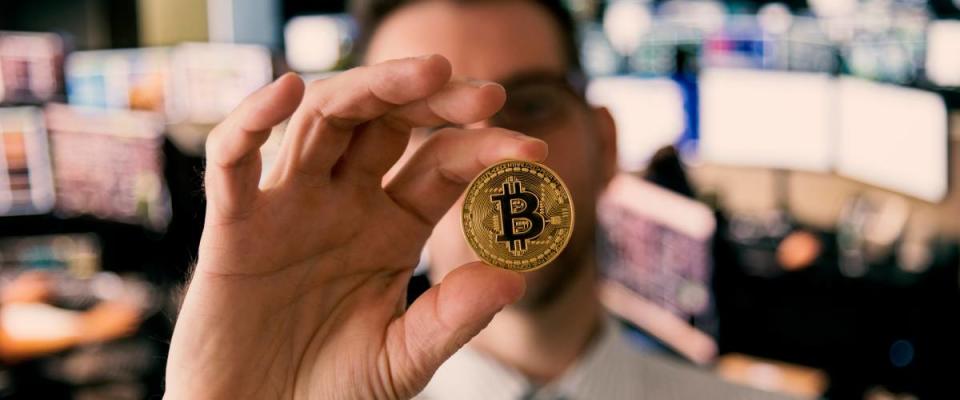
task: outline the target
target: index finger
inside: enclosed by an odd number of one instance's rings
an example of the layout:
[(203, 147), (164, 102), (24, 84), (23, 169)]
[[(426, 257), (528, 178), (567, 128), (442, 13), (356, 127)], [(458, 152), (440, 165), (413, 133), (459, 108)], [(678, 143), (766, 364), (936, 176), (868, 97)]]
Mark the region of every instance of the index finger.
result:
[(445, 87), (451, 76), (451, 65), (446, 59), (437, 54), (421, 57), (389, 61), (371, 66), (355, 68), (328, 79), (311, 83), (298, 110), (294, 114), (289, 125), (284, 145), (286, 167), (299, 174), (321, 178), (329, 177), (330, 171), (349, 145), (354, 128), (379, 117), (396, 108), (427, 98)]

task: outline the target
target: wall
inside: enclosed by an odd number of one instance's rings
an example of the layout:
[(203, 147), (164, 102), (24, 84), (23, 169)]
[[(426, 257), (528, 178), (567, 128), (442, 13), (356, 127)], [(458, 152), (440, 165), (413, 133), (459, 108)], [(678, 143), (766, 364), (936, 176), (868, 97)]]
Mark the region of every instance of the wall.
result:
[(186, 41), (206, 41), (208, 36), (207, 23), (207, 8), (205, 0), (138, 0), (140, 15), (139, 20), (141, 27), (140, 32), (141, 46), (164, 46)]

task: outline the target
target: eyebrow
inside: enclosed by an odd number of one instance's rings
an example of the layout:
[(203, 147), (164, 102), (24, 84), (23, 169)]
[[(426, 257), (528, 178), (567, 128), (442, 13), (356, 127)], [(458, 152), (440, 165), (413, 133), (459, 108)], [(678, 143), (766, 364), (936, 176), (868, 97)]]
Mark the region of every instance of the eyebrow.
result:
[(508, 89), (512, 86), (533, 82), (561, 82), (567, 85), (576, 94), (580, 96), (585, 95), (586, 87), (586, 78), (582, 73), (578, 73), (571, 71), (562, 72), (554, 71), (547, 69), (540, 68), (534, 69), (524, 70), (510, 75), (505, 78), (495, 80)]
[(531, 81), (551, 80), (558, 79), (564, 79), (565, 74), (563, 72), (555, 71), (544, 68), (521, 70), (520, 72), (516, 72), (501, 79), (496, 79), (497, 82), (504, 86)]

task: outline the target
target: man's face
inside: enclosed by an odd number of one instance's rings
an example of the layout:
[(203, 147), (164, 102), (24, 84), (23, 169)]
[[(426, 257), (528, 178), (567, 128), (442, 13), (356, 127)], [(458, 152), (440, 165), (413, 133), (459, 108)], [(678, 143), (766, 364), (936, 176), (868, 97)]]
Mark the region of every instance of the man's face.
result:
[[(422, 1), (401, 8), (389, 16), (374, 34), (366, 55), (366, 63), (372, 64), (387, 60), (429, 54), (442, 54), (452, 63), (454, 76), (502, 82), (515, 82), (519, 78), (533, 76), (563, 78), (568, 71), (557, 25), (547, 12), (532, 2), (516, 1), (479, 2), (462, 4), (440, 1)], [(575, 231), (568, 247), (552, 265), (527, 274), (527, 294), (519, 304), (534, 307), (549, 303), (572, 281), (585, 273), (594, 273), (586, 268), (593, 265), (587, 258), (592, 256), (596, 219), (595, 210), (596, 198), (615, 170), (614, 129), (606, 110), (589, 108), (570, 92), (554, 98), (556, 108), (562, 107), (549, 122), (530, 127), (521, 132), (545, 140), (549, 146), (549, 155), (545, 164), (557, 172), (570, 188), (576, 211)], [(439, 222), (428, 243), (432, 281), (439, 282), (446, 273), (463, 264), (478, 259), (464, 239), (460, 227), (461, 198)], [(426, 130), (416, 130), (400, 166), (429, 134)], [(511, 100), (511, 85), (507, 84), (508, 105)]]

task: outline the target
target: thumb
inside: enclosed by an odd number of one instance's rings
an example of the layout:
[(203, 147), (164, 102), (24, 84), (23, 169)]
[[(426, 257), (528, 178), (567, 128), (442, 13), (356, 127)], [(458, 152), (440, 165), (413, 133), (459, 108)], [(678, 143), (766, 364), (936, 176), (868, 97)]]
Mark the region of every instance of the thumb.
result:
[(440, 284), (433, 287), (420, 296), (402, 316), (392, 322), (387, 332), (386, 345), (389, 356), (391, 377), (397, 394), (411, 396), (422, 390), (439, 366), (488, 324), (495, 314), (505, 306), (519, 300), (525, 289), (525, 279), (518, 273), (490, 266), (480, 262), (473, 262), (460, 267), (449, 273)]

